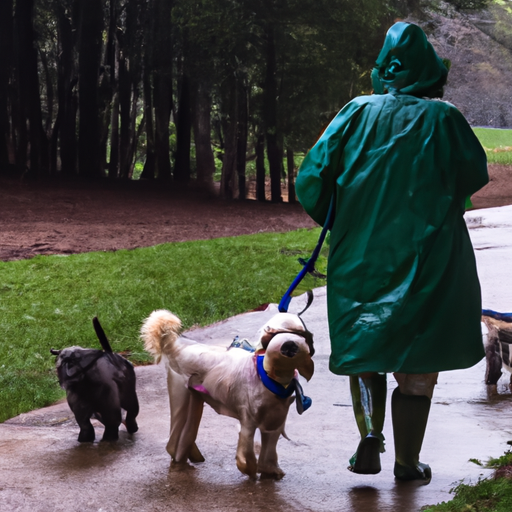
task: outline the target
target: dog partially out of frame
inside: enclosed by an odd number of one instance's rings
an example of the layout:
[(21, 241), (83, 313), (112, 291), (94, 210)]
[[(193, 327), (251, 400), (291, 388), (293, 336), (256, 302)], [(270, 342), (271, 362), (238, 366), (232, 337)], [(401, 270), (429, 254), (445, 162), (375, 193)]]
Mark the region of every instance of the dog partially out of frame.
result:
[[(238, 419), (241, 427), (236, 454), (236, 463), (239, 470), (253, 479), (259, 474), (264, 478), (280, 479), (285, 475), (279, 466), (276, 446), (280, 435), (284, 433), (285, 422), (290, 405), (296, 398), (299, 414), (303, 409), (303, 403), (310, 400), (302, 395), (297, 372), (308, 380), (312, 377), (315, 367), (311, 358), (314, 352), (312, 336), (298, 316), (290, 313), (277, 313), (260, 331), (260, 338), (255, 354), (241, 348), (210, 346), (180, 336), (181, 320), (168, 310), (156, 310), (146, 319), (141, 329), (141, 335), (147, 351), (154, 356), (156, 363), (163, 359), (166, 365), (171, 415), (170, 436), (167, 446), (167, 451), (175, 462), (203, 462), (204, 458), (196, 445), (196, 439), (205, 401), (218, 413)], [(261, 450), (257, 461), (254, 448), (254, 436), (257, 428), (261, 433)]]
[[(96, 316), (93, 320), (94, 328), (104, 350), (88, 349), (74, 346), (59, 350), (51, 349), (51, 353), (57, 357), (56, 362), (57, 373), (60, 386), (66, 391), (67, 401), (73, 413), (80, 428), (78, 442), (93, 442), (95, 438), (95, 431), (90, 419), (94, 416), (106, 427), (101, 441), (114, 441), (118, 439), (118, 431), (120, 424), (124, 423), (128, 432), (133, 435), (138, 429), (136, 420), (139, 410), (139, 406), (136, 390), (136, 377), (132, 364), (120, 355), (113, 352), (109, 342)], [(122, 409), (126, 410), (126, 419), (122, 418)]]

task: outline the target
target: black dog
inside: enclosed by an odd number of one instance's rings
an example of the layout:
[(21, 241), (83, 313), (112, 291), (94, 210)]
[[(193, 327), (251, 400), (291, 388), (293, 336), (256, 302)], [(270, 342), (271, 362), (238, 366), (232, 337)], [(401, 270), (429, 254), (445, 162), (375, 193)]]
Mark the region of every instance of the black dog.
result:
[[(78, 442), (93, 442), (95, 438), (95, 432), (90, 420), (93, 415), (105, 426), (103, 441), (113, 441), (118, 439), (118, 429), (121, 422), (125, 424), (127, 431), (131, 434), (137, 431), (138, 427), (135, 419), (139, 411), (139, 407), (136, 391), (136, 377), (132, 364), (120, 355), (113, 353), (108, 340), (96, 316), (93, 320), (94, 328), (104, 350), (86, 349), (75, 346), (59, 350), (51, 349), (51, 353), (57, 356), (56, 367), (60, 386), (66, 391), (68, 403), (80, 428)], [(122, 409), (126, 411), (126, 419), (122, 421)]]

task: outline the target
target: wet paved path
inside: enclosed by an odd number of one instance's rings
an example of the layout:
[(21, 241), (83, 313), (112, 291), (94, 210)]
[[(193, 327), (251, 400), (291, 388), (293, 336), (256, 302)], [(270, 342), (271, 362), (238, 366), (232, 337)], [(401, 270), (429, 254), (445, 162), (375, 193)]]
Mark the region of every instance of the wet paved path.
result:
[[(76, 440), (78, 430), (66, 403), (22, 415), (0, 425), (0, 511), (38, 512), (197, 511), (274, 511), (414, 512), (424, 505), (450, 500), (450, 489), (460, 481), (473, 482), (491, 473), (468, 460), (502, 455), (508, 448), (507, 441), (512, 440), (511, 395), (507, 387), (508, 375), (499, 382), (500, 396), (488, 398), (484, 383), (485, 361), (468, 370), (441, 373), (435, 393), (422, 456), (433, 468), (433, 479), (429, 486), (395, 482), (392, 475), (393, 443), (389, 410), (384, 432), (387, 439), (387, 451), (382, 458), (383, 472), (374, 476), (355, 475), (346, 470), (347, 462), (357, 445), (358, 437), (352, 414), (347, 378), (331, 375), (327, 368), (329, 350), (324, 289), (319, 289), (312, 307), (304, 314), (304, 320), (315, 336), (316, 351), (315, 358), (316, 372), (311, 382), (304, 385), (305, 393), (313, 398), (313, 407), (300, 416), (291, 408), (286, 431), (291, 441), (282, 438), (278, 445), (280, 464), (286, 475), (281, 481), (250, 481), (237, 471), (234, 459), (238, 433), (236, 421), (216, 414), (206, 406), (197, 442), (206, 459), (204, 463), (182, 467), (171, 465), (165, 447), (168, 430), (168, 401), (163, 367), (137, 367), (141, 412), (138, 419), (140, 431), (132, 437), (122, 431), (119, 443), (78, 444)], [(485, 308), (512, 311), (512, 233), (512, 207), (470, 213), (477, 218), (469, 229), (476, 248)], [(192, 334), (206, 342), (229, 344), (235, 333), (252, 338), (268, 313), (247, 313)], [(303, 298), (292, 300), (290, 311), (301, 310)], [(389, 396), (396, 385), (391, 376), (388, 384)], [(101, 437), (101, 428), (97, 426), (97, 437)]]

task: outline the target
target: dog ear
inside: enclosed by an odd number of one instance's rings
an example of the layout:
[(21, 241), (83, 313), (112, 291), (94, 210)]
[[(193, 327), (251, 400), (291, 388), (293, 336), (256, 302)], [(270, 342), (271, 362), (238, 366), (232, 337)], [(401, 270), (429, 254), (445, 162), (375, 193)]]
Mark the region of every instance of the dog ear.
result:
[(275, 334), (275, 330), (268, 328), (270, 327), (266, 327), (260, 339), (260, 343), (263, 349), (266, 350), (267, 348), (269, 343), (272, 339)]
[(304, 363), (297, 368), (297, 369), (302, 377), (303, 376), (308, 381), (311, 379), (314, 373), (314, 363), (311, 357), (308, 355), (305, 359)]
[(57, 356), (60, 355), (61, 351), (61, 350), (50, 349), (50, 353), (53, 355)]

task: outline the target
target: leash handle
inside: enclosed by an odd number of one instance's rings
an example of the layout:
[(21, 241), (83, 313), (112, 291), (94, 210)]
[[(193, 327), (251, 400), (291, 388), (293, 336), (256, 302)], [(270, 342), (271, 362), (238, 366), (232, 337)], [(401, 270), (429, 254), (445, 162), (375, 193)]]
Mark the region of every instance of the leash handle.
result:
[(334, 215), (334, 194), (331, 199), (326, 219), (317, 244), (310, 258), (295, 278), (281, 300), (278, 307), (279, 312), (287, 312), (291, 299), (291, 295), (295, 289), (302, 280), (306, 274), (314, 269), (314, 265), (319, 255), (322, 246), (328, 231), (331, 228)]

